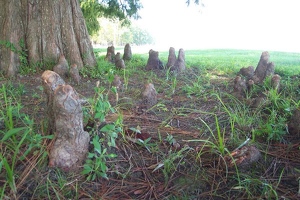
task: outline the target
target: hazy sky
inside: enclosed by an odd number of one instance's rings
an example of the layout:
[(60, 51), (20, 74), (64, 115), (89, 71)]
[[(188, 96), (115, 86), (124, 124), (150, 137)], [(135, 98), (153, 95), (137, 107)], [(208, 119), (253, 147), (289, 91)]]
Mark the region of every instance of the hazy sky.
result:
[(234, 48), (243, 49), (274, 50), (300, 52), (300, 0), (208, 0), (202, 1), (206, 6), (202, 7), (192, 4), (188, 8), (183, 0), (141, 0), (144, 8), (140, 12), (142, 19), (138, 20), (138, 24), (149, 31), (155, 39), (157, 48), (169, 48), (171, 45), (177, 49), (182, 48), (186, 49), (195, 48), (199, 49), (206, 48)]

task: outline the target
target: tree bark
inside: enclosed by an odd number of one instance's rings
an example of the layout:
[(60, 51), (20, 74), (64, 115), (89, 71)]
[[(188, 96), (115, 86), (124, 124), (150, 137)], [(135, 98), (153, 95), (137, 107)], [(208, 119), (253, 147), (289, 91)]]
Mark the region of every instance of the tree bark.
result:
[(176, 59), (175, 49), (174, 47), (170, 47), (169, 50), (168, 61), (166, 67), (168, 69), (174, 66), (176, 62), (177, 58)]
[(162, 69), (164, 68), (163, 65), (162, 61), (159, 58), (159, 52), (157, 51), (155, 51), (151, 49), (149, 52), (149, 56), (146, 67), (144, 68), (147, 70), (153, 70)]
[(49, 134), (53, 134), (55, 131), (55, 121), (54, 117), (53, 106), (54, 92), (59, 85), (64, 85), (65, 83), (65, 81), (56, 73), (54, 71), (46, 70), (42, 75), (42, 82), (45, 93), (47, 97), (47, 103), (48, 131)]
[[(20, 65), (20, 61), (18, 51), (26, 51), (28, 61), (30, 65), (39, 64), (42, 66), (46, 63), (57, 63), (61, 54), (65, 55), (66, 59), (72, 64), (76, 64), (80, 69), (84, 66), (95, 66), (96, 62), (92, 47), (87, 30), (86, 26), (78, 0), (0, 0), (0, 45), (0, 70), (4, 72), (7, 76), (15, 76)], [(24, 41), (24, 47), (20, 46), (20, 41)], [(12, 44), (16, 48), (11, 48), (8, 44)]]
[(54, 92), (53, 103), (53, 110), (55, 122), (55, 141), (50, 151), (49, 158), (49, 167), (57, 167), (61, 168), (67, 171), (80, 169), (88, 151), (89, 142), (90, 140), (89, 133), (83, 130), (83, 113), (79, 97), (76, 91), (69, 85), (59, 85)]
[(47, 98), (48, 129), (48, 132), (55, 135), (55, 140), (54, 144), (51, 148), (49, 156), (49, 167), (58, 167), (67, 171), (78, 169), (82, 164), (88, 150), (90, 138), (88, 132), (85, 132), (83, 128), (83, 113), (81, 105), (81, 101), (77, 93), (70, 85), (66, 85), (62, 78), (56, 73), (47, 69), (42, 75), (43, 85)]
[(274, 76), (275, 66), (273, 62), (269, 62), (269, 58), (270, 56), (268, 52), (266, 51), (264, 52), (262, 52), (259, 62), (254, 72), (254, 76), (252, 78), (255, 84), (256, 83), (263, 83), (264, 80), (269, 76)]

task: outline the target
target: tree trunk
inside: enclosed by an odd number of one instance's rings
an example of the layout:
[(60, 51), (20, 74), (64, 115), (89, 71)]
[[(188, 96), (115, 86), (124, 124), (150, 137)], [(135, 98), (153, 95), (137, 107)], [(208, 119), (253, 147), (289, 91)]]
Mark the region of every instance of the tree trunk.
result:
[[(19, 57), (20, 51), (26, 51), (28, 62), (31, 66), (35, 64), (41, 64), (37, 66), (42, 66), (47, 63), (57, 63), (60, 55), (64, 55), (70, 64), (75, 64), (81, 69), (84, 65), (91, 66), (95, 66), (96, 62), (86, 26), (78, 0), (0, 0), (0, 70), (4, 72), (7, 76), (15, 76), (21, 63)], [(20, 45), (23, 41), (25, 45)]]

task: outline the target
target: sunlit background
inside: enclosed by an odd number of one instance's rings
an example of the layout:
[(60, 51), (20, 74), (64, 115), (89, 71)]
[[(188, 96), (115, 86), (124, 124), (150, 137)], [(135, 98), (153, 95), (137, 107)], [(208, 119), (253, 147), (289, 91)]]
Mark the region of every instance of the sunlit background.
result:
[(300, 28), (299, 24), (300, 14), (300, 0), (208, 0), (202, 1), (205, 6), (197, 6), (192, 3), (188, 8), (184, 0), (141, 0), (144, 8), (139, 12), (142, 18), (135, 22), (141, 27), (147, 30), (154, 37), (155, 41), (154, 49), (167, 49), (172, 46), (176, 48), (193, 49), (221, 48), (244, 49), (287, 51), (290, 52), (300, 52)]

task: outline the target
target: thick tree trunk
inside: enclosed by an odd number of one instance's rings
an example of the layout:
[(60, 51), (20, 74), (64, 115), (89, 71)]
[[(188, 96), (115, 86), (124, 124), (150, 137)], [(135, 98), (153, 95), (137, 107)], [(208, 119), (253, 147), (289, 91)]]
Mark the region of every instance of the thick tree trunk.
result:
[[(19, 57), (15, 51), (20, 50), (18, 43), (22, 37), (22, 20), (20, 11), (22, 7), (21, 1), (15, 0), (8, 1), (0, 0), (0, 71), (4, 70), (7, 76), (13, 76), (17, 70), (17, 68), (20, 64)], [(14, 44), (18, 48), (12, 51), (12, 46), (9, 44)], [(15, 17), (8, 17), (13, 16)]]
[[(17, 51), (26, 50), (28, 57), (28, 61), (30, 65), (37, 64), (56, 63), (62, 53), (70, 63), (75, 64), (80, 68), (85, 65), (90, 66), (96, 65), (96, 62), (86, 26), (78, 0), (0, 0), (0, 70), (5, 72), (6, 76), (13, 76), (17, 73), (20, 61)], [(20, 41), (24, 41), (25, 46), (21, 49)], [(17, 50), (12, 48), (7, 44), (13, 44)]]

